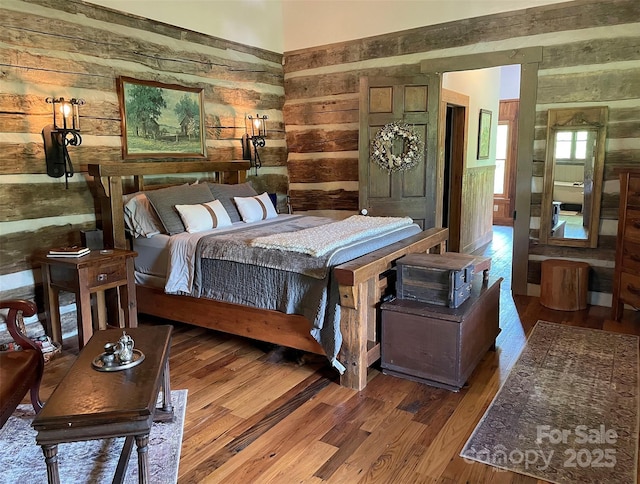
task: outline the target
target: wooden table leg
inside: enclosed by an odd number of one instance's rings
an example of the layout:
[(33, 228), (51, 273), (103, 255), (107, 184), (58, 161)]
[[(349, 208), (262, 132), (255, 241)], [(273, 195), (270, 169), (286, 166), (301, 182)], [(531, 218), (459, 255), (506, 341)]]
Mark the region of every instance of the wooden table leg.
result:
[(47, 470), (47, 476), (49, 484), (60, 484), (58, 462), (58, 447), (56, 443), (52, 445), (42, 445), (42, 448), (45, 459)]
[(126, 472), (133, 444), (134, 438), (133, 436), (127, 436), (124, 443), (117, 465), (115, 473), (112, 484), (120, 484), (123, 482)]
[(148, 450), (149, 434), (141, 435), (135, 437), (137, 447), (138, 459), (138, 480), (139, 484), (145, 484), (149, 483), (148, 454)]
[(45, 314), (47, 328), (46, 329), (48, 335), (56, 342), (62, 344), (62, 336), (59, 306), (59, 291), (51, 286), (50, 264), (42, 264), (42, 274), (44, 290)]
[(126, 286), (120, 286), (119, 290), (122, 307), (124, 314), (124, 318), (125, 326), (133, 328), (138, 327), (137, 311), (134, 266), (134, 259), (129, 257), (126, 261), (127, 275), (127, 282)]
[(105, 295), (105, 291), (96, 291), (96, 310), (98, 325), (98, 329), (103, 330), (107, 329), (107, 316)]
[(78, 337), (79, 349), (82, 349), (84, 345), (86, 345), (93, 333), (93, 324), (91, 306), (91, 294), (89, 291), (89, 282), (87, 278), (87, 269), (81, 269), (78, 273), (78, 288), (80, 288), (76, 294)]
[(161, 422), (172, 421), (174, 414), (174, 408), (172, 404), (171, 397), (170, 372), (169, 369), (169, 359), (167, 358), (163, 372), (163, 381), (162, 385), (163, 397), (162, 407), (156, 408), (154, 416), (154, 421)]
[(169, 359), (167, 358), (163, 372), (163, 405), (162, 410), (166, 412), (173, 412), (173, 407), (171, 399), (170, 371), (169, 368)]

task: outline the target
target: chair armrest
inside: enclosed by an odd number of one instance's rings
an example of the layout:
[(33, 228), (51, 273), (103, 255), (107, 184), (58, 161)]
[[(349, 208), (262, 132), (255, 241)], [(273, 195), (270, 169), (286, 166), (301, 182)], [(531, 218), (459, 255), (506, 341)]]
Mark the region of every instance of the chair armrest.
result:
[(42, 353), (40, 347), (23, 333), (17, 322), (17, 316), (20, 311), (23, 316), (29, 317), (35, 315), (37, 312), (37, 306), (33, 302), (25, 300), (7, 300), (5, 301), (0, 301), (0, 309), (10, 309), (6, 318), (7, 328), (14, 341), (20, 345), (23, 349), (30, 348)]

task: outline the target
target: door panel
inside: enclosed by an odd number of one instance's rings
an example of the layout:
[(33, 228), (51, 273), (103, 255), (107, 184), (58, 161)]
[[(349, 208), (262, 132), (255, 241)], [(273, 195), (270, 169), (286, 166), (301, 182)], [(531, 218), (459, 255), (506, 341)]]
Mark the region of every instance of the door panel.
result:
[(373, 87), (370, 89), (369, 106), (369, 113), (391, 113), (393, 105), (393, 89), (390, 87)]
[(424, 86), (405, 86), (405, 100), (404, 111), (405, 113), (412, 112), (426, 112), (427, 110), (428, 89), (426, 85)]
[[(361, 191), (363, 184), (366, 184), (368, 189), (368, 199), (383, 199), (392, 197), (391, 181), (391, 177), (379, 175), (385, 172), (372, 164), (368, 169), (367, 178), (360, 178), (359, 186)], [(371, 144), (377, 133), (382, 127), (382, 125), (378, 126), (371, 126), (368, 131), (369, 135), (367, 150), (368, 154), (368, 148)], [(362, 207), (362, 198), (359, 204), (361, 204), (360, 209), (367, 208), (371, 214), (371, 210), (366, 205)]]
[[(424, 228), (434, 227), (436, 206), (436, 168), (438, 107), (440, 80), (438, 75), (405, 78), (362, 78), (360, 85), (360, 126), (359, 155), (360, 209), (367, 209), (370, 215), (379, 216), (408, 216)], [(426, 146), (421, 160), (417, 166), (407, 171), (389, 173), (370, 160), (370, 146), (377, 133), (384, 125), (394, 121), (403, 121), (412, 126)], [(394, 154), (403, 151), (403, 140), (397, 140), (393, 148)]]
[[(401, 196), (404, 198), (417, 197), (425, 197), (427, 192), (427, 179), (425, 170), (426, 164), (421, 162), (419, 165), (407, 172), (402, 172), (402, 183), (403, 183)], [(426, 125), (414, 125), (414, 129), (419, 136), (423, 140), (427, 139)]]
[(494, 194), (494, 210), (493, 225), (502, 225), (513, 226), (513, 215), (515, 208), (515, 181), (517, 158), (518, 121), (519, 109), (519, 100), (501, 100), (499, 107), (499, 125), (507, 125), (507, 141), (503, 183), (504, 189), (502, 194)]

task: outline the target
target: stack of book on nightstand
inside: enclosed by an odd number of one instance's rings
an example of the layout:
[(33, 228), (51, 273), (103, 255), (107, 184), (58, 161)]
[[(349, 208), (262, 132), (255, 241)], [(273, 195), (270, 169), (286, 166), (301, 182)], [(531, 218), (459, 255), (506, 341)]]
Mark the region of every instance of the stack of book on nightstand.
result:
[(50, 257), (80, 257), (86, 255), (90, 253), (90, 249), (86, 247), (76, 246), (65, 246), (49, 249), (47, 256)]

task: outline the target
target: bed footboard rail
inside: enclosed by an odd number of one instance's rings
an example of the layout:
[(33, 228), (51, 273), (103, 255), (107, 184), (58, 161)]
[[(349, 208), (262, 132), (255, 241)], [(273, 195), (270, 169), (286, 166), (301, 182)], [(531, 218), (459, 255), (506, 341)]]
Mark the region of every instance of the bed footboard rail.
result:
[(445, 253), (448, 234), (448, 228), (431, 228), (334, 268), (333, 274), (339, 286), (341, 311), (341, 331), (343, 339), (339, 359), (346, 368), (341, 377), (341, 385), (360, 391), (367, 385), (368, 368), (380, 358), (380, 344), (377, 333), (377, 322), (378, 306), (387, 285), (386, 273), (395, 267), (395, 261), (406, 254), (415, 253)]

